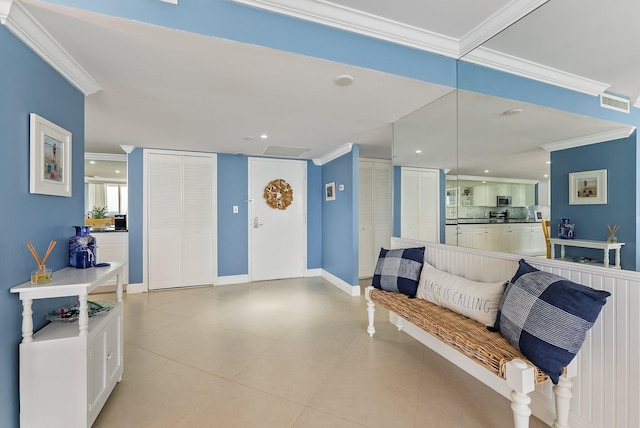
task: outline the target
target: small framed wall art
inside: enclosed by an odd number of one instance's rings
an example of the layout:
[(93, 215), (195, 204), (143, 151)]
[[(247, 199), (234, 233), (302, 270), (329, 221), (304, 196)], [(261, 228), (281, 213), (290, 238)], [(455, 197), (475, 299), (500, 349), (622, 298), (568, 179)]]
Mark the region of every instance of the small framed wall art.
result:
[(607, 204), (607, 169), (569, 173), (569, 205), (592, 204)]
[(72, 141), (72, 136), (70, 132), (31, 112), (30, 117), (30, 193), (69, 197), (71, 197)]
[(333, 182), (325, 184), (325, 197), (326, 201), (330, 201), (335, 200), (335, 182)]

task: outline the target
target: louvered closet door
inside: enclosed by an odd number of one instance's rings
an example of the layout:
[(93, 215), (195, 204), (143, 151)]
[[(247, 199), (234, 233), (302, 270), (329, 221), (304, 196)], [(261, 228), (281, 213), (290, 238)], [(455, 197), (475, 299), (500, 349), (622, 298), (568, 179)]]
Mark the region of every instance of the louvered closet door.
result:
[(183, 231), (183, 286), (213, 284), (213, 247), (214, 241), (213, 218), (214, 202), (213, 198), (214, 180), (214, 160), (208, 157), (183, 156), (183, 216), (184, 220)]
[(182, 158), (178, 156), (157, 154), (149, 154), (148, 193), (148, 268), (149, 289), (154, 290), (182, 286), (182, 226), (183, 222), (182, 211)]
[(374, 266), (372, 258), (373, 238), (373, 221), (372, 217), (373, 195), (373, 182), (372, 178), (373, 168), (371, 162), (365, 162), (361, 161), (359, 165), (360, 190), (359, 201), (359, 278), (373, 276)]
[(372, 204), (373, 234), (372, 260), (373, 268), (371, 274), (373, 274), (379, 253), (381, 247), (390, 248), (391, 230), (391, 206), (392, 202), (391, 187), (391, 163), (373, 162), (373, 206)]

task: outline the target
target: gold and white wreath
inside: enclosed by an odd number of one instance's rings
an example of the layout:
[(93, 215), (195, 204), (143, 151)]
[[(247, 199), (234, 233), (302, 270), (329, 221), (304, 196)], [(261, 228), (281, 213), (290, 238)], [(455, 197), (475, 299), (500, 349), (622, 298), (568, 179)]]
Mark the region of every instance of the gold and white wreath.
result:
[(291, 185), (282, 179), (274, 179), (265, 188), (263, 194), (267, 204), (272, 208), (275, 209), (285, 210), (293, 201), (293, 191)]

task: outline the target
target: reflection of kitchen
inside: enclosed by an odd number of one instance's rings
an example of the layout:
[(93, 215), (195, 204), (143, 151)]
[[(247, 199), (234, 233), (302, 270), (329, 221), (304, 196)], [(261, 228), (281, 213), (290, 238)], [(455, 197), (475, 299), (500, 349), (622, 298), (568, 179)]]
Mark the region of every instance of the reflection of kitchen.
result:
[(540, 221), (550, 217), (548, 183), (538, 183), (530, 180), (504, 179), (500, 178), (459, 176), (457, 180), (449, 178), (446, 182), (446, 230), (445, 240), (447, 244), (527, 255), (544, 255), (546, 251), (545, 241)]
[[(96, 262), (117, 261), (125, 262), (123, 281), (126, 286), (128, 282), (128, 240), (127, 217), (128, 205), (127, 162), (126, 155), (114, 155), (85, 153), (85, 224), (91, 226), (90, 231), (96, 242)], [(115, 279), (107, 284), (107, 288), (101, 288), (100, 291), (107, 291), (115, 286)]]

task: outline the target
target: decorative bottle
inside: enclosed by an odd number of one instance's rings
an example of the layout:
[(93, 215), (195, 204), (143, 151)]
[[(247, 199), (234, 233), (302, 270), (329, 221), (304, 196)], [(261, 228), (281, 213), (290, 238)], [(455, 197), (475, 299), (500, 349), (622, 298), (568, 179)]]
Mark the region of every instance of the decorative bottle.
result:
[[(73, 226), (75, 229), (75, 236), (72, 236), (69, 240), (69, 266), (81, 268), (89, 267), (95, 265), (96, 261), (96, 243), (95, 238), (89, 234), (90, 226)], [(81, 260), (81, 266), (78, 265), (78, 260)]]

